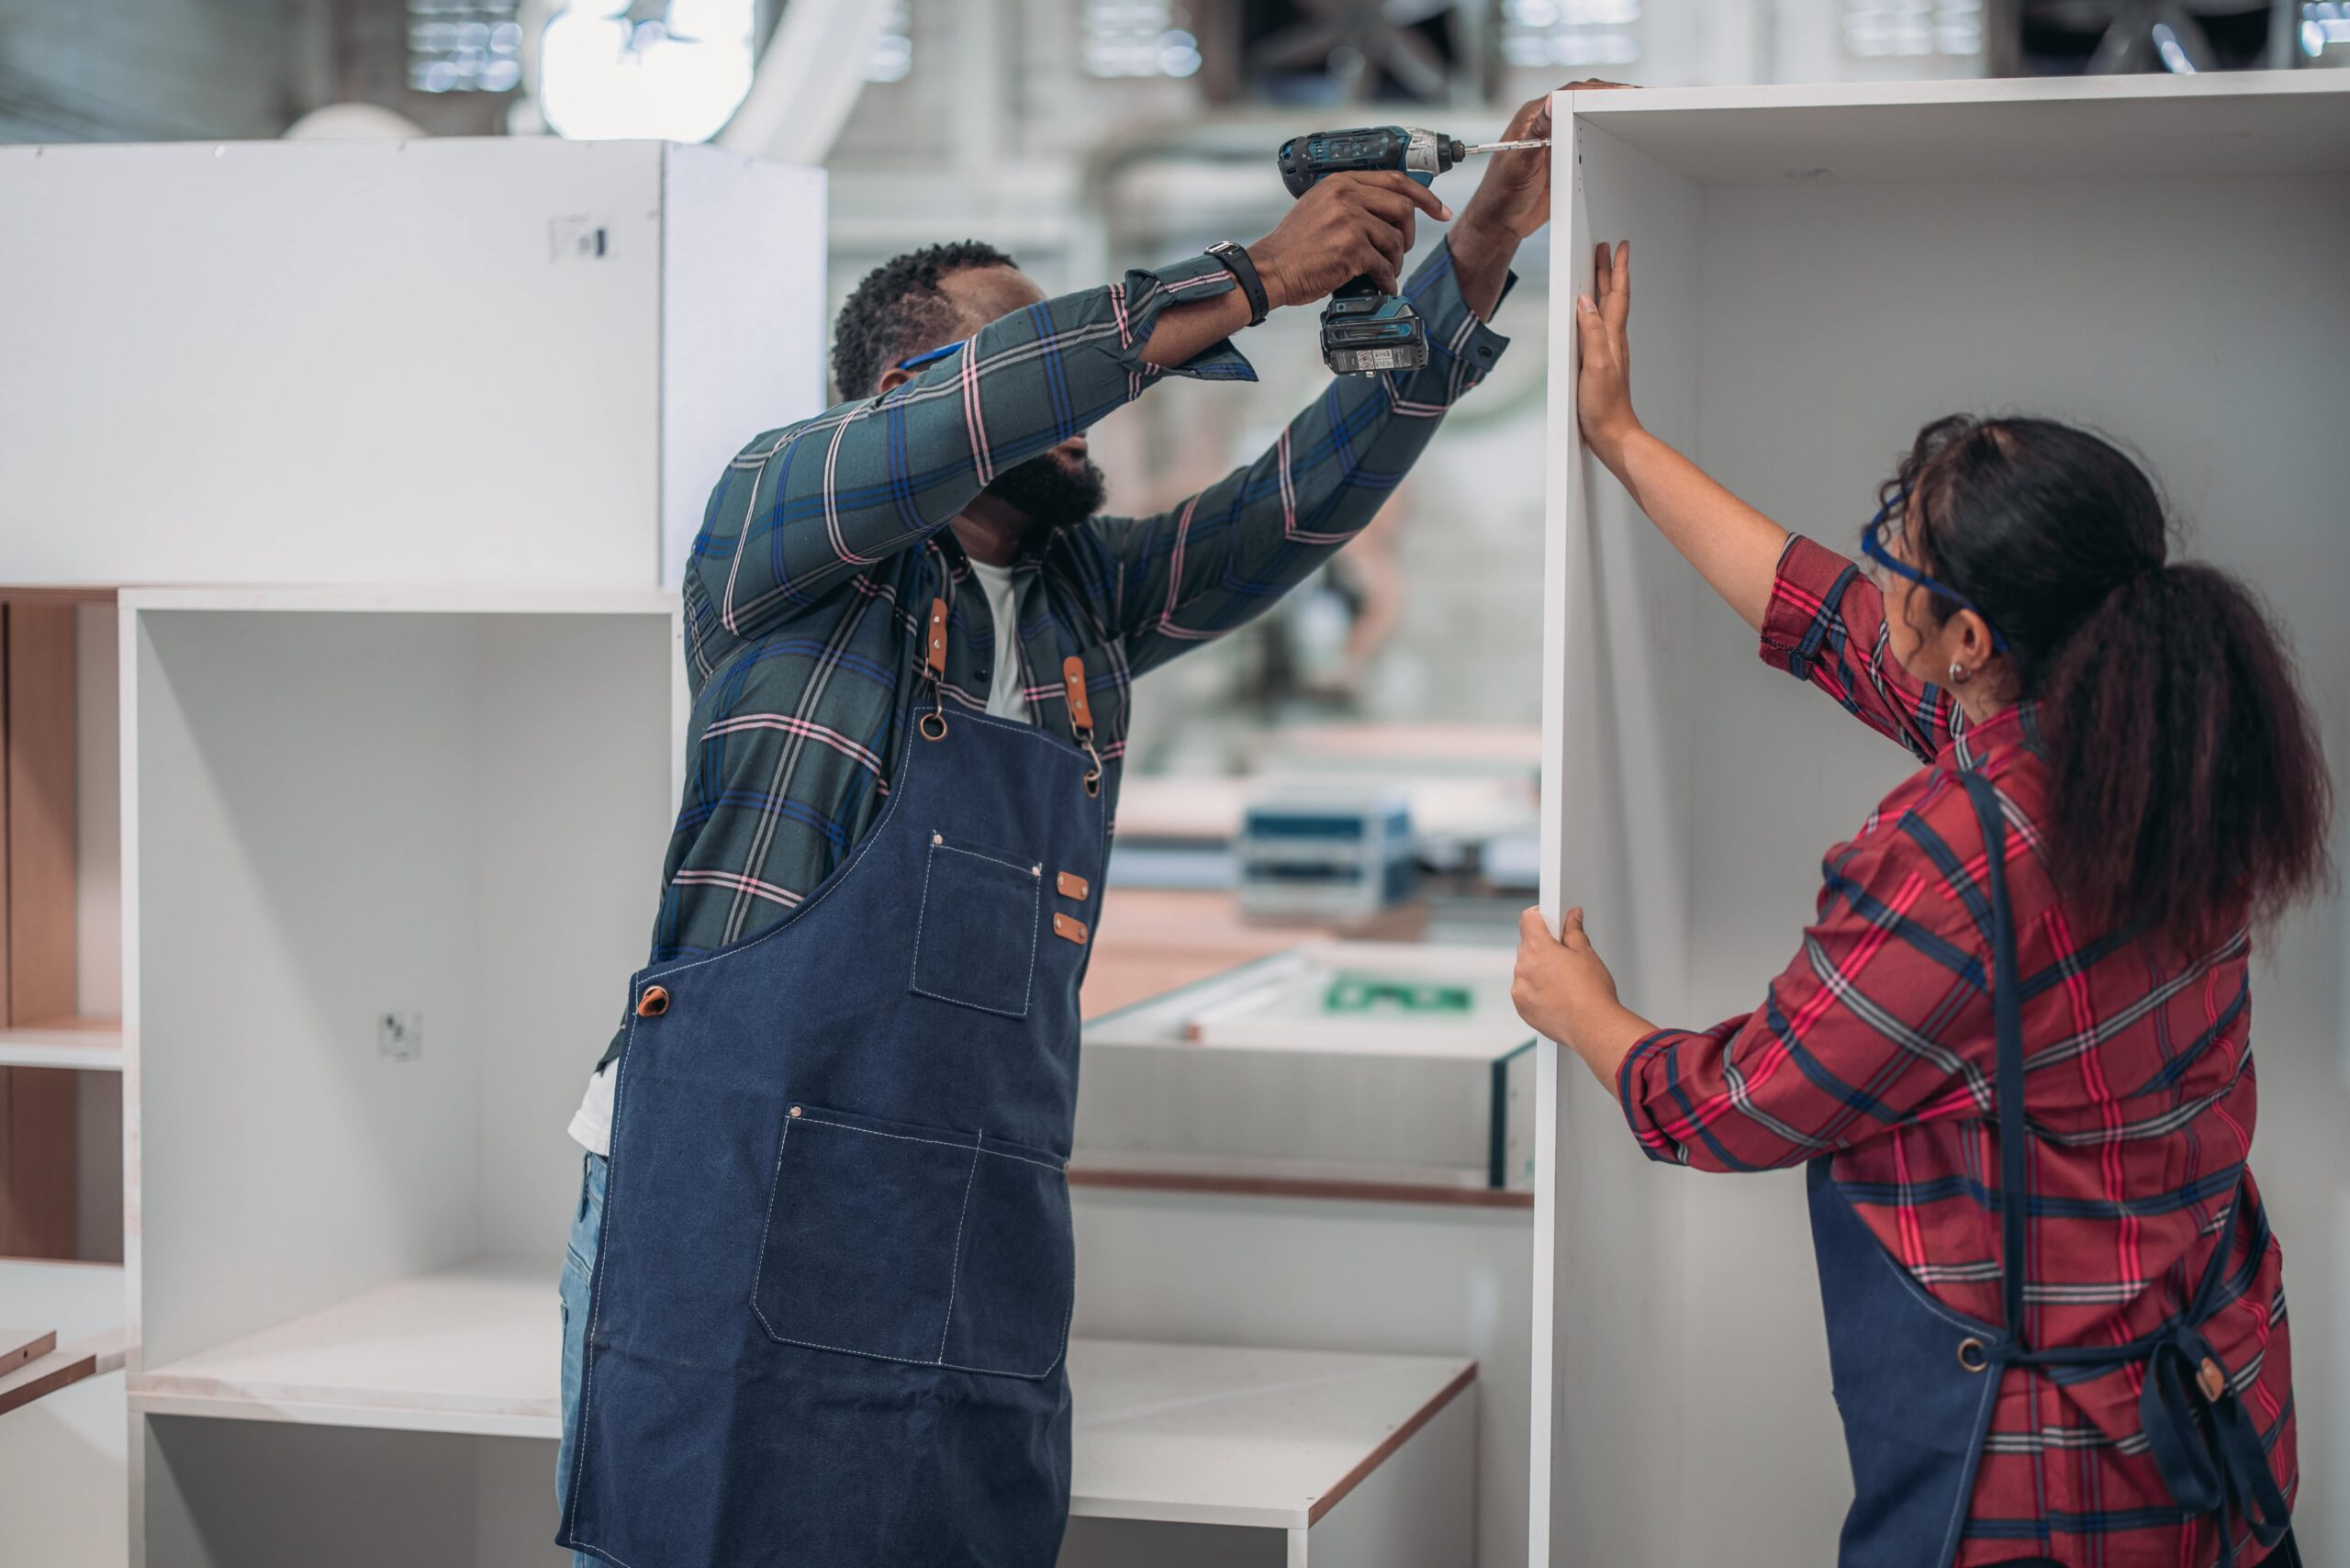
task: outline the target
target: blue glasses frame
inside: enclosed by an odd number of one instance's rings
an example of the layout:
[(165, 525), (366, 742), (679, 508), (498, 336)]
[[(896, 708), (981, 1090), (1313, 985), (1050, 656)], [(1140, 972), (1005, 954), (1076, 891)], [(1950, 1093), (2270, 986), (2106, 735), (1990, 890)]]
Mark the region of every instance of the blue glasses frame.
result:
[(962, 347), (963, 343), (959, 341), (907, 358), (898, 362), (896, 368), (908, 371), (917, 370), (951, 355)]
[(1862, 551), (1869, 560), (1891, 573), (1974, 611), (1983, 619), (1996, 652), (2005, 653), (2009, 646), (1982, 608), (1965, 596), (1894, 557), (1885, 547), (1883, 536), (1886, 522), (1898, 511), (1906, 512), (1908, 496), (1899, 494), (1881, 506), (1863, 532)]

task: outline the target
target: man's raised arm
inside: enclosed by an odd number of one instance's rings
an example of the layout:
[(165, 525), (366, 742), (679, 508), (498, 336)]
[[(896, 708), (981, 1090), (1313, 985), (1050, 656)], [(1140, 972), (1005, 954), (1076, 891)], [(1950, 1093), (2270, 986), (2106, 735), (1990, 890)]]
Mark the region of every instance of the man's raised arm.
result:
[[(1508, 265), (1518, 245), (1550, 219), (1550, 155), (1548, 148), (1498, 154), (1441, 249), (1423, 263), (1402, 290), (1427, 324), (1431, 361), (1415, 372), (1338, 377), (1288, 425), (1269, 452), (1172, 510), (1147, 519), (1095, 521), (1092, 544), (1110, 557), (1101, 579), (1113, 585), (1105, 617), (1124, 636), (1126, 666), (1135, 675), (1248, 621), (1301, 581), (1371, 520), (1426, 446), (1450, 404), (1488, 375), (1508, 342), (1485, 326), (1515, 280)], [(1524, 104), (1505, 131), (1503, 140), (1548, 139), (1550, 119), (1548, 96)]]
[[(1226, 340), (1249, 320), (1248, 304), (1222, 263), (1204, 254), (1154, 272), (1130, 271), (1119, 284), (1042, 302), (987, 324), (939, 364), (883, 393), (840, 405), (808, 421), (758, 437), (733, 461), (712, 495), (688, 567), (688, 590), (736, 637), (755, 637), (800, 611), (848, 575), (924, 539), (959, 513), (1002, 472), (1082, 431), (1165, 374), (1240, 380), (1254, 375)], [(1293, 207), (1272, 233), (1250, 248), (1272, 306), (1311, 302), (1358, 273), (1393, 280), (1404, 252), (1414, 208), (1441, 214), (1441, 203), (1400, 174), (1363, 174), (1329, 179)]]

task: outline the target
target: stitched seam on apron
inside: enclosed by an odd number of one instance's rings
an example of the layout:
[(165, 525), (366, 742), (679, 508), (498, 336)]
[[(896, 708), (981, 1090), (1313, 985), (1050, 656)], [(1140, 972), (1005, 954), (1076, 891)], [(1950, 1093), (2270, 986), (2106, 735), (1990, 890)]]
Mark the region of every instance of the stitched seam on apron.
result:
[(935, 1145), (960, 1149), (972, 1148), (991, 1157), (1016, 1159), (1058, 1174), (1065, 1172), (1065, 1167), (1011, 1152), (1004, 1148), (963, 1143), (956, 1140), (923, 1137), (912, 1135), (887, 1132), (808, 1114), (793, 1119), (808, 1125), (822, 1126), (876, 1137)]
[[(900, 763), (892, 778), (890, 799), (838, 874), (782, 923), (725, 950), (667, 968), (650, 967), (634, 977), (635, 980), (668, 978), (747, 952), (794, 928), (849, 879), (848, 874), (879, 841), (881, 831), (894, 818), (914, 764), (913, 728), (910, 724), (901, 744)], [(1010, 731), (1019, 732), (1067, 754), (1082, 758), (1082, 754), (1032, 724), (995, 718), (979, 711), (964, 717)], [(1110, 819), (1104, 812), (1102, 839), (1106, 850), (1110, 837)]]
[(777, 1342), (837, 1353), (920, 1367), (932, 1367), (982, 1375), (1006, 1376), (1033, 1381), (1047, 1375), (1064, 1360), (1069, 1327), (1073, 1316), (1073, 1305), (1065, 1316), (1061, 1333), (1063, 1349), (1041, 1371), (1031, 1372), (1004, 1368), (982, 1367), (933, 1361), (848, 1348), (780, 1335), (770, 1335)]
[[(597, 1288), (607, 1263), (607, 1250), (599, 1244), (603, 1226), (599, 1224), (599, 1242), (595, 1273), (589, 1281), (593, 1308), (582, 1347), (583, 1377), (576, 1428), (574, 1436), (573, 1468), (564, 1518), (565, 1532), (577, 1539), (576, 1519), (577, 1494), (585, 1472), (596, 1360), (594, 1340), (600, 1319), (601, 1292)], [(620, 1110), (626, 1088), (627, 1047), (632, 1047), (639, 1020), (633, 1014), (628, 1026), (628, 1038), (621, 1059), (615, 1063), (613, 1126), (619, 1126)], [(618, 1184), (608, 1157), (603, 1216), (608, 1221)], [(632, 1566), (601, 1548), (588, 1547), (623, 1568)]]
[(755, 1268), (754, 1288), (750, 1303), (752, 1310), (770, 1337), (780, 1338), (773, 1325), (767, 1320), (760, 1305), (760, 1288), (767, 1249), (767, 1238), (771, 1232), (776, 1198), (779, 1191), (784, 1155), (793, 1120), (788, 1116), (784, 1121), (782, 1136), (779, 1139), (774, 1176), (771, 1181), (770, 1198), (766, 1217), (763, 1221), (758, 1261)]
[(972, 1158), (967, 1178), (966, 1190), (958, 1220), (950, 1271), (950, 1287), (936, 1361), (943, 1366), (946, 1347), (950, 1330), (956, 1295), (959, 1281), (959, 1266), (960, 1246), (968, 1218), (968, 1200), (975, 1182), (977, 1165), (980, 1148), (976, 1141), (972, 1147)]
[[(912, 726), (909, 725), (901, 745), (900, 763), (892, 779), (890, 799), (834, 879), (820, 889), (788, 919), (735, 946), (670, 968), (649, 968), (634, 980), (666, 979), (709, 964), (722, 961), (752, 950), (795, 927), (849, 880), (849, 875), (880, 840), (883, 828), (893, 820), (914, 766), (915, 752), (912, 744)], [(632, 1044), (634, 1026), (632, 1022), (629, 1044)]]
[[(946, 1329), (942, 1328), (942, 1347), (939, 1358), (929, 1361), (869, 1350), (858, 1350), (785, 1335), (779, 1332), (759, 1306), (759, 1284), (763, 1277), (767, 1250), (763, 1238), (771, 1227), (776, 1196), (779, 1189), (783, 1153), (794, 1120), (868, 1135), (959, 1148), (968, 1147), (974, 1151), (973, 1171), (978, 1154), (1013, 1159), (1065, 1175), (1065, 1169), (979, 1144), (968, 1146), (941, 1139), (932, 1139), (884, 1132), (805, 1115), (800, 1118), (787, 1118), (778, 1146), (775, 1180), (771, 1188), (767, 1221), (763, 1224), (759, 1263), (755, 1266), (751, 1308), (772, 1340), (841, 1354), (861, 1356), (911, 1365), (927, 1365), (985, 1375), (1000, 1375), (1033, 1379), (1047, 1375), (1065, 1359), (1068, 1333), (1073, 1318), (1073, 1301), (1064, 1316), (1060, 1350), (1043, 1370), (1033, 1373), (1004, 1368), (980, 1367), (943, 1361)], [(958, 1277), (961, 1221), (957, 1220), (957, 1269)], [(948, 1312), (951, 1324), (953, 1289), (951, 1285)], [(966, 1215), (970, 1185), (967, 1181), (965, 1205)], [(583, 1389), (582, 1425), (584, 1429), (586, 1400)], [(608, 1184), (607, 1205), (611, 1197)]]

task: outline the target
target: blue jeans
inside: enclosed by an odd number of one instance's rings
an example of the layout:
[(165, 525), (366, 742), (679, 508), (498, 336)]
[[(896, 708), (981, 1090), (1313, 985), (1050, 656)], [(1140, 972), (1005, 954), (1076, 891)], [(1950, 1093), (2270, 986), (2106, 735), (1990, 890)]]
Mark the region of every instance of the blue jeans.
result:
[[(608, 1160), (589, 1153), (585, 1157), (581, 1192), (571, 1227), (560, 1284), (563, 1327), (561, 1370), (562, 1435), (557, 1456), (558, 1506), (565, 1503), (581, 1384), (592, 1275), (599, 1244), (606, 1186)], [(575, 1554), (575, 1568), (600, 1568), (599, 1560), (582, 1553)]]

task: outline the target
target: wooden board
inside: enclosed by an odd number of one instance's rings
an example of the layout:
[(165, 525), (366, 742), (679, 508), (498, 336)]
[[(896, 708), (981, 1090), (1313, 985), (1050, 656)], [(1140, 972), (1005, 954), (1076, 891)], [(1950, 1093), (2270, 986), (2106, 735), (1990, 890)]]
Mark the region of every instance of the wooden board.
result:
[(9, 1373), (30, 1361), (47, 1355), (56, 1348), (57, 1335), (54, 1329), (0, 1328), (0, 1374)]
[[(6, 643), (6, 1017), (9, 1021), (63, 1018), (76, 1011), (74, 610), (70, 603), (14, 603), (0, 610)], [(8, 1080), (6, 1119), (0, 1119), (0, 1254), (69, 1259), (76, 1250), (77, 1082), (73, 1071), (45, 1068), (0, 1068)]]
[(125, 1359), (124, 1334), (117, 1329), (55, 1350), (6, 1372), (0, 1372), (0, 1417), (72, 1384), (121, 1368)]

